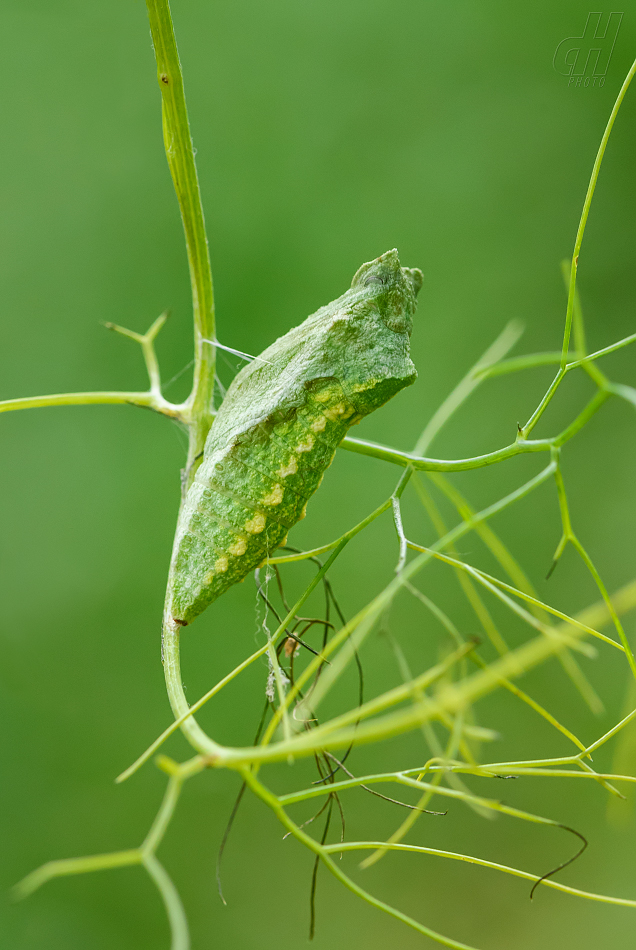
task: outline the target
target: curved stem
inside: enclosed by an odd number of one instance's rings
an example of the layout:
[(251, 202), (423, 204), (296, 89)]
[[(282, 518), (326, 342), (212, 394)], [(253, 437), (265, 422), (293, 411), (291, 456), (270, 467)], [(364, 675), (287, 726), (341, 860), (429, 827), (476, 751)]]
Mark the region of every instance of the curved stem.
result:
[[(307, 696), (304, 702), (313, 712), (352, 658), (371, 629), (377, 617), (392, 601), (395, 596), (408, 581), (432, 559), (433, 555), (424, 553), (406, 565), (400, 575), (395, 577), (383, 591), (379, 594), (335, 635), (324, 648), (323, 655), (328, 656), (348, 641), (348, 649), (343, 650), (312, 690), (309, 703)], [(499, 501), (457, 525), (433, 546), (434, 550), (442, 550), (486, 520), (527, 495), (553, 474), (555, 466), (552, 462), (542, 472)], [(320, 660), (311, 661), (287, 693), (285, 702), (289, 705), (294, 701), (305, 685), (317, 671)], [(280, 715), (278, 710), (273, 716), (264, 735), (263, 744), (272, 736)], [(299, 713), (300, 717), (310, 718), (308, 707), (303, 714), (303, 706), (301, 702)]]
[(493, 452), (471, 458), (455, 460), (444, 460), (421, 457), (414, 454), (392, 449), (372, 442), (346, 437), (340, 444), (341, 448), (404, 466), (411, 465), (415, 470), (441, 472), (470, 470), (488, 466), (524, 454), (549, 451), (564, 444), (580, 431), (585, 424), (612, 394), (609, 390), (599, 389), (586, 406), (565, 430), (555, 437), (539, 440), (527, 440), (521, 437), (511, 444)]
[(406, 924), (418, 932), (445, 946), (459, 950), (474, 950), (467, 945), (446, 937), (428, 928), (382, 901), (374, 897), (349, 878), (331, 858), (325, 847), (307, 834), (289, 818), (277, 797), (257, 780), (254, 774), (248, 769), (242, 769), (241, 773), (245, 781), (256, 795), (273, 811), (286, 829), (298, 840), (319, 856), (328, 869), (344, 886), (363, 900)]
[(172, 937), (171, 950), (190, 950), (190, 941), (187, 920), (181, 900), (174, 884), (165, 870), (154, 854), (148, 853), (143, 857), (143, 864), (158, 889), (164, 904), (170, 925)]
[(636, 900), (617, 898), (580, 890), (547, 878), (542, 879), (537, 875), (483, 859), (464, 854), (415, 845), (384, 842), (359, 841), (357, 842), (341, 842), (323, 846), (325, 852), (330, 854), (335, 852), (361, 850), (369, 850), (379, 848), (390, 850), (428, 854), (434, 856), (443, 857), (501, 871), (530, 881), (539, 882), (543, 885), (577, 896), (616, 905), (631, 907), (636, 907)]
[(453, 460), (444, 460), (422, 457), (414, 454), (392, 449), (375, 443), (346, 436), (340, 444), (340, 448), (404, 466), (411, 465), (417, 470), (426, 471), (457, 471), (478, 469), (522, 454), (547, 451), (552, 447), (552, 440), (520, 440), (493, 452), (472, 458)]
[(183, 779), (178, 769), (175, 774), (170, 776), (166, 792), (158, 813), (140, 849), (144, 857), (154, 853), (164, 836), (180, 795)]
[(201, 728), (191, 714), (190, 708), (184, 693), (180, 669), (179, 635), (182, 627), (166, 615), (164, 619), (162, 635), (162, 655), (167, 692), (173, 712), (176, 718), (181, 720), (181, 728), (188, 740), (195, 749), (215, 761), (221, 757), (224, 748), (213, 741)]
[(353, 740), (359, 745), (399, 735), (439, 716), (441, 712), (453, 713), (472, 704), (498, 687), (502, 678), (514, 678), (528, 671), (574, 643), (577, 638), (562, 634), (550, 638), (541, 636), (508, 653), (485, 668), (455, 685), (443, 687), (435, 698), (401, 711), (391, 713), (359, 726), (345, 727), (333, 733), (329, 731), (329, 723), (297, 736), (289, 742), (279, 742), (273, 745), (248, 748), (229, 748), (224, 750), (224, 764), (235, 768), (258, 762), (284, 761), (289, 755), (302, 757), (312, 755), (316, 749), (333, 749), (346, 747)]
[[(215, 742), (203, 731), (193, 717), (195, 709), (190, 707), (185, 696), (180, 671), (179, 635), (181, 627), (165, 612), (163, 630), (162, 653), (167, 691), (174, 714), (183, 732), (196, 750), (208, 757), (208, 764), (219, 764), (227, 758), (228, 750)], [(345, 536), (341, 539), (332, 554), (315, 576), (274, 633), (270, 642), (275, 643), (283, 633), (307, 599), (328, 571), (348, 542), (349, 537)], [(269, 644), (267, 644), (249, 658), (248, 663), (267, 652)], [(126, 777), (146, 758), (149, 753), (145, 753), (122, 777)], [(212, 690), (195, 705), (198, 709), (216, 690)]]
[(186, 720), (193, 715), (215, 695), (252, 663), (266, 653), (268, 644), (253, 653), (218, 682), (180, 716), (173, 721), (130, 766), (114, 779), (117, 784), (124, 782), (136, 772), (161, 746)]

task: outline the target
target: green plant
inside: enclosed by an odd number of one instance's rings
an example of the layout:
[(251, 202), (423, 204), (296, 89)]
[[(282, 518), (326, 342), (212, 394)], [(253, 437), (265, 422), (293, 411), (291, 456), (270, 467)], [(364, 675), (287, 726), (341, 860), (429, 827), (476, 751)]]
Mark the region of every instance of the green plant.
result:
[[(591, 704), (595, 698), (572, 653), (592, 653), (583, 636), (593, 636), (623, 652), (634, 673), (634, 658), (619, 616), (636, 604), (636, 587), (631, 585), (611, 598), (572, 526), (560, 466), (560, 450), (613, 395), (635, 403), (635, 390), (610, 381), (597, 367), (598, 358), (635, 340), (636, 334), (595, 353), (587, 354), (582, 314), (576, 291), (578, 256), (602, 158), (618, 109), (635, 70), (632, 66), (612, 112), (592, 174), (572, 258), (566, 269), (568, 299), (562, 352), (504, 359), (520, 333), (510, 325), (432, 418), (411, 454), (348, 438), (341, 447), (397, 464), (405, 470), (391, 496), (362, 522), (322, 548), (269, 558), (271, 566), (330, 555), (298, 601), (288, 610), (268, 642), (212, 688), (199, 702), (189, 706), (181, 689), (178, 630), (166, 629), (164, 660), (168, 689), (177, 720), (121, 778), (130, 776), (176, 728), (182, 728), (198, 755), (180, 766), (164, 757), (157, 761), (170, 777), (164, 804), (147, 838), (138, 849), (97, 857), (49, 863), (23, 881), (18, 892), (26, 894), (52, 876), (136, 863), (143, 864), (161, 891), (172, 924), (174, 948), (188, 946), (187, 928), (180, 900), (155, 855), (185, 780), (206, 768), (233, 768), (297, 839), (304, 843), (343, 884), (362, 898), (448, 946), (459, 946), (370, 896), (348, 877), (330, 855), (353, 849), (375, 849), (368, 863), (379, 858), (388, 848), (436, 852), (402, 843), (403, 837), (434, 795), (458, 798), (477, 810), (501, 811), (524, 820), (557, 823), (473, 794), (458, 775), (535, 775), (591, 778), (612, 791), (612, 780), (634, 781), (633, 777), (595, 773), (589, 764), (589, 754), (634, 717), (634, 712), (588, 747), (513, 683), (519, 675), (555, 655)], [(147, 393), (78, 393), (7, 401), (0, 406), (3, 411), (30, 407), (111, 402), (149, 407), (188, 426), (189, 438), (186, 485), (193, 478), (213, 417), (214, 349), (203, 342), (215, 336), (211, 275), (181, 76), (167, 3), (148, 1), (163, 102), (166, 151), (183, 217), (192, 280), (195, 327), (195, 369), (192, 393), (183, 404), (173, 405), (163, 398), (153, 344), (164, 318), (143, 335), (115, 327), (141, 344), (151, 383)], [(353, 618), (336, 632), (288, 686), (279, 657), (282, 646), (293, 660), (299, 612), (348, 542), (384, 512), (393, 513), (398, 540), (397, 577)], [(307, 730), (298, 725), (312, 718), (400, 591), (411, 591), (438, 618), (454, 645), (433, 668), (413, 674), (395, 645), (405, 684)], [(598, 585), (603, 602), (573, 619), (538, 600), (522, 571), (488, 525), (489, 519), (551, 479), (556, 483), (564, 534), (555, 554), (555, 564), (569, 543), (576, 549)], [(484, 456), (456, 461), (431, 460), (424, 456), (443, 424), (481, 382), (493, 375), (525, 369), (552, 362), (559, 368), (551, 387), (512, 445)], [(339, 842), (331, 844), (313, 838), (288, 816), (288, 805), (326, 796), (328, 819), (339, 794), (348, 788), (390, 781), (420, 793), (420, 800), (388, 842)], [(568, 737), (578, 751), (567, 758), (479, 764), (471, 744), (489, 736), (471, 721), (472, 706), (480, 697), (498, 688), (508, 689)], [(269, 657), (277, 702), (261, 742), (250, 749), (222, 747), (199, 728), (192, 715), (249, 664), (265, 654)], [(487, 466), (523, 453), (548, 452), (550, 463), (534, 478), (487, 509), (476, 513), (443, 474)], [(333, 753), (362, 742), (373, 743), (418, 727), (423, 728), (432, 757), (415, 768), (337, 781), (337, 773), (348, 768)], [(415, 576), (436, 558), (454, 569), (498, 658), (489, 663), (444, 613), (410, 584)], [(556, 438), (529, 438), (568, 372), (581, 368), (593, 380), (597, 391), (585, 409)], [(274, 795), (257, 777), (262, 764), (315, 755), (323, 762), (323, 784), (281, 796)], [(539, 633), (537, 637), (514, 651), (509, 650), (479, 593), (480, 586)], [(426, 546), (411, 541), (403, 529), (400, 500), (408, 484), (414, 487), (440, 539)], [(474, 530), (499, 561), (511, 585), (464, 562), (452, 548), (456, 541)], [(462, 521), (448, 532), (429, 485), (449, 498)], [(449, 733), (445, 748), (429, 726), (435, 721)], [(600, 633), (597, 628), (611, 620), (619, 640)], [(447, 856), (494, 866), (476, 858), (446, 852)], [(588, 897), (634, 906), (635, 902), (582, 894)], [(545, 885), (581, 894), (544, 877)], [(503, 867), (538, 883), (537, 876)], [(409, 548), (418, 555), (407, 563)], [(469, 661), (480, 668), (470, 675)]]

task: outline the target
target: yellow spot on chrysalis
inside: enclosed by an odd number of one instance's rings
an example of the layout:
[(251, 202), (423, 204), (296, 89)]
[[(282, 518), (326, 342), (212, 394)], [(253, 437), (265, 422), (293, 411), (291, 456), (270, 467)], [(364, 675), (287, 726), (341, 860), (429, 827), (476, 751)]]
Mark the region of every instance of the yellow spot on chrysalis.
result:
[(257, 534), (263, 531), (266, 523), (266, 519), (265, 515), (261, 513), (257, 513), (251, 520), (245, 523), (244, 528), (247, 531), (252, 534)]
[(205, 574), (204, 579), (205, 584), (209, 585), (213, 583), (215, 577), (215, 573), (213, 570), (210, 571)]
[(345, 410), (345, 405), (341, 402), (325, 410), (324, 414), (326, 418), (332, 421), (336, 419), (340, 416), (344, 414)]
[(313, 422), (310, 428), (315, 433), (321, 432), (325, 430), (327, 420), (325, 416), (321, 415)]
[(290, 460), (286, 465), (281, 467), (276, 473), (280, 478), (284, 478), (291, 474), (296, 474), (298, 469), (297, 462), (296, 458), (292, 456)]
[(298, 443), (295, 450), (300, 453), (310, 451), (314, 447), (315, 441), (313, 436), (309, 435), (306, 440), (306, 441)]
[(342, 402), (340, 402), (325, 410), (324, 415), (329, 419), (333, 421), (340, 417), (345, 420), (349, 418), (354, 411), (353, 407), (349, 406)]
[(281, 503), (283, 499), (283, 487), (277, 483), (271, 493), (262, 498), (262, 504), (268, 506), (275, 506)]
[(222, 556), (215, 561), (214, 569), (216, 573), (223, 573), (227, 571), (228, 567), (228, 560), (226, 556)]
[(299, 520), (300, 520), (304, 519), (306, 515), (307, 503), (305, 503), (299, 516)]
[(246, 541), (242, 538), (240, 538), (229, 547), (229, 553), (235, 556), (239, 556), (243, 555), (246, 551), (247, 547)]

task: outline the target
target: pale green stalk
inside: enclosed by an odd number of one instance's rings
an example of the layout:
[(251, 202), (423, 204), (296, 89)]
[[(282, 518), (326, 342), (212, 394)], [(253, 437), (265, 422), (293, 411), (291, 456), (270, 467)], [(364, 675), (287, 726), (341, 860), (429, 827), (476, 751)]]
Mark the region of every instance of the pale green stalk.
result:
[(137, 864), (143, 865), (158, 889), (165, 906), (171, 932), (171, 950), (189, 950), (190, 944), (187, 920), (179, 895), (170, 877), (156, 857), (156, 851), (164, 836), (177, 804), (183, 781), (202, 770), (205, 766), (203, 759), (197, 758), (180, 765), (167, 759), (160, 763), (170, 776), (167, 789), (160, 808), (148, 834), (139, 848), (99, 855), (48, 862), (24, 878), (13, 890), (16, 899), (26, 897), (53, 878), (121, 867)]
[(156, 320), (144, 335), (113, 324), (106, 324), (107, 328), (111, 329), (135, 341), (140, 344), (151, 386), (147, 392), (104, 391), (56, 394), (34, 397), (19, 398), (0, 401), (0, 412), (12, 411), (24, 409), (75, 405), (126, 404), (150, 409), (181, 421), (187, 421), (188, 413), (186, 404), (177, 405), (169, 402), (162, 397), (159, 367), (153, 343), (168, 316), (164, 313)]
[(615, 609), (606, 587), (588, 553), (573, 530), (570, 517), (566, 491), (561, 472), (557, 451), (553, 450), (553, 457), (556, 463), (555, 478), (561, 516), (563, 533), (554, 557), (553, 566), (557, 563), (568, 542), (576, 549), (594, 580), (609, 611), (623, 647), (632, 673), (636, 679), (636, 661), (626, 634)]
[(116, 404), (125, 405), (131, 405), (143, 408), (149, 408), (166, 415), (178, 419), (182, 419), (182, 412), (181, 408), (162, 399), (160, 403), (150, 392), (95, 391), (91, 392), (64, 393), (33, 397), (16, 398), (0, 402), (0, 412), (36, 408), (81, 405)]
[(622, 85), (612, 110), (597, 153), (588, 187), (578, 228), (571, 260), (567, 305), (560, 366), (558, 373), (539, 405), (521, 431), (521, 435), (526, 438), (538, 422), (564, 377), (566, 371), (575, 300), (576, 283), (579, 255), (591, 204), (606, 147), (617, 115), (628, 88), (636, 71), (636, 60), (632, 65)]
[(187, 950), (191, 947), (187, 920), (184, 908), (178, 893), (171, 879), (154, 854), (147, 854), (143, 860), (143, 864), (159, 891), (165, 907), (172, 934), (171, 950)]
[(215, 318), (212, 276), (203, 211), (185, 98), (182, 75), (168, 0), (146, 0), (157, 65), (157, 76), (162, 98), (162, 115), (165, 150), (183, 222), (191, 283), (194, 324), (194, 374), (192, 391), (187, 401), (189, 413), (189, 447), (187, 469), (190, 479), (194, 477), (196, 462), (203, 448), (213, 417), (213, 402), (215, 366), (215, 348), (204, 341), (215, 338)]
[(19, 899), (27, 897), (53, 878), (109, 869), (143, 863), (140, 849), (129, 850), (79, 858), (62, 859), (48, 862), (29, 874), (13, 888), (14, 898)]
[(574, 637), (561, 634), (549, 638), (541, 636), (506, 654), (483, 670), (454, 685), (443, 687), (435, 698), (363, 724), (350, 726), (332, 732), (328, 722), (287, 742), (283, 741), (268, 746), (240, 749), (225, 748), (222, 763), (234, 768), (250, 763), (285, 760), (289, 755), (307, 756), (323, 748), (333, 749), (345, 747), (354, 740), (358, 744), (372, 742), (398, 735), (437, 717), (441, 710), (453, 715), (499, 687), (501, 678), (512, 678), (523, 674), (574, 642)]
[(392, 503), (392, 497), (388, 499), (368, 516), (348, 531), (333, 541), (321, 547), (295, 554), (289, 554), (271, 557), (267, 559), (265, 563), (270, 564), (275, 564), (290, 563), (300, 561), (318, 556), (331, 550), (339, 545), (344, 541), (348, 541), (370, 524), (379, 516), (390, 508)]
[[(284, 806), (315, 798), (326, 794), (348, 790), (364, 785), (370, 785), (390, 782), (418, 790), (432, 791), (439, 796), (464, 802), (478, 802), (481, 806), (505, 815), (534, 823), (555, 827), (563, 827), (556, 820), (543, 817), (509, 805), (497, 800), (425, 782), (418, 778), (412, 778), (405, 770), (362, 776), (336, 782), (329, 786), (316, 786), (294, 793), (278, 796), (279, 803)], [(445, 770), (451, 766), (444, 762), (439, 767)], [(584, 773), (577, 772), (572, 774), (584, 776)], [(471, 770), (468, 765), (462, 771)]]
[[(509, 680), (502, 679), (500, 685), (519, 698), (575, 744), (582, 751), (586, 747), (576, 736), (530, 696)], [(451, 634), (456, 642), (462, 643), (463, 641), (452, 621), (428, 598), (415, 588), (407, 584), (407, 589), (424, 604)], [(470, 659), (482, 668), (486, 667), (486, 662), (473, 650), (470, 655)]]
[[(434, 795), (434, 788), (440, 784), (447, 775), (447, 771), (441, 766), (430, 784), (431, 788), (424, 792), (416, 804), (416, 808), (409, 813), (406, 818), (387, 840), (387, 844), (397, 843), (403, 839), (429, 805)], [(460, 710), (454, 721), (454, 728), (449, 736), (444, 756), (439, 758), (451, 762), (457, 753), (460, 742), (464, 711)], [(379, 861), (387, 852), (387, 848), (383, 847), (376, 850), (360, 864), (361, 869), (366, 869)], [(465, 801), (469, 801), (472, 797), (468, 788), (464, 786), (456, 787), (455, 791), (465, 796)], [(479, 813), (491, 814), (479, 803), (470, 801), (471, 806), (475, 809), (479, 809)], [(421, 702), (424, 698), (420, 690), (420, 695), (415, 695), (415, 700)]]
[[(215, 764), (224, 762), (226, 749), (207, 736), (192, 717), (194, 710), (189, 707), (184, 693), (180, 670), (178, 640), (180, 629), (178, 624), (164, 621), (164, 667), (169, 695), (176, 717), (182, 730), (195, 749), (210, 758)], [(349, 541), (344, 537), (325, 564), (317, 573), (274, 633), (270, 641), (275, 642), (284, 632), (302, 606)], [(245, 665), (268, 651), (269, 641), (261, 650), (252, 655)], [(210, 697), (212, 691), (199, 701), (199, 708)], [(286, 697), (279, 706), (280, 711), (286, 708)], [(148, 750), (137, 763), (143, 761), (151, 754)], [(324, 658), (318, 657), (317, 662), (322, 663)], [(152, 750), (156, 748), (159, 743), (153, 743)], [(131, 769), (138, 767), (136, 762)], [(131, 774), (129, 769), (125, 775)]]
[(242, 773), (244, 780), (259, 798), (273, 811), (285, 828), (311, 851), (319, 856), (322, 862), (327, 868), (346, 888), (369, 904), (402, 922), (418, 932), (443, 945), (458, 950), (474, 950), (474, 948), (446, 937), (430, 929), (373, 896), (363, 889), (344, 873), (339, 865), (330, 858), (325, 846), (321, 845), (307, 834), (289, 818), (277, 797), (257, 780), (249, 769), (244, 769)]
[[(324, 652), (328, 656), (343, 643), (344, 649), (322, 676), (312, 691), (307, 704), (313, 710), (317, 709), (320, 702), (350, 662), (378, 616), (393, 599), (405, 583), (413, 577), (432, 559), (433, 555), (425, 552), (405, 566), (399, 575), (368, 605), (333, 638)], [(469, 521), (463, 521), (432, 546), (431, 550), (442, 550), (472, 530), (474, 525), (493, 516), (529, 494), (551, 476), (554, 470), (552, 462), (543, 471), (516, 490), (477, 514)], [(287, 703), (291, 702), (317, 669), (315, 659), (297, 680), (295, 686), (287, 695)]]
[(636, 783), (636, 776), (631, 776), (612, 773), (598, 773), (594, 771), (584, 771), (527, 767), (501, 766), (496, 767), (488, 765), (473, 766), (465, 763), (458, 763), (442, 766), (430, 766), (429, 771), (444, 774), (447, 770), (456, 773), (468, 774), (478, 777), (493, 777), (503, 775), (590, 779), (598, 779)]
[(324, 846), (325, 852), (329, 854), (335, 852), (374, 849), (379, 847), (403, 852), (428, 854), (434, 856), (447, 858), (501, 871), (526, 880), (534, 882), (540, 881), (540, 884), (572, 895), (609, 904), (628, 907), (636, 907), (636, 900), (616, 898), (582, 890), (565, 885), (548, 878), (540, 878), (540, 876), (473, 856), (416, 845), (367, 841), (343, 842)]
[[(424, 546), (409, 542), (409, 547), (419, 552), (430, 551), (435, 558), (469, 574), (486, 589), (512, 609), (519, 612), (510, 599), (497, 592), (496, 587), (507, 591), (548, 613), (611, 645), (623, 653), (625, 648), (616, 641), (570, 616), (492, 576), (456, 558), (451, 557)], [(546, 633), (554, 628), (546, 628), (546, 624), (541, 624), (525, 612), (519, 614), (530, 625)]]
[[(184, 910), (173, 884), (156, 855), (186, 779), (209, 766), (237, 768), (252, 791), (275, 813), (288, 831), (315, 853), (335, 877), (357, 896), (446, 947), (469, 950), (465, 945), (440, 935), (373, 897), (353, 882), (329, 856), (332, 851), (364, 847), (414, 850), (398, 843), (351, 842), (345, 845), (320, 845), (291, 820), (282, 806), (370, 783), (393, 781), (423, 793), (421, 803), (434, 794), (552, 827), (558, 823), (474, 794), (463, 787), (447, 788), (440, 781), (447, 773), (509, 774), (636, 781), (632, 776), (597, 774), (582, 760), (623, 728), (636, 714), (636, 710), (587, 748), (536, 703), (534, 707), (580, 747), (576, 756), (483, 766), (468, 756), (460, 762), (465, 711), (477, 700), (503, 685), (529, 700), (510, 681), (571, 646), (586, 649), (579, 639), (589, 633), (620, 646), (594, 629), (612, 616), (636, 676), (636, 665), (617, 615), (636, 604), (636, 584), (630, 585), (611, 600), (591, 560), (572, 531), (558, 460), (558, 449), (579, 432), (612, 393), (636, 403), (636, 389), (607, 380), (594, 361), (636, 341), (636, 333), (587, 356), (576, 278), (579, 251), (603, 155), (620, 104), (636, 69), (635, 62), (624, 83), (603, 136), (583, 208), (570, 269), (564, 338), (557, 377), (513, 444), (478, 457), (449, 461), (425, 458), (422, 454), (458, 407), (487, 376), (554, 362), (554, 354), (536, 354), (501, 362), (521, 332), (510, 324), (436, 411), (411, 454), (347, 437), (342, 447), (392, 462), (406, 469), (392, 497), (337, 541), (302, 554), (272, 558), (271, 563), (304, 559), (336, 548), (266, 645), (234, 669), (192, 707), (188, 706), (181, 681), (178, 625), (168, 618), (165, 625), (164, 660), (167, 688), (176, 720), (121, 777), (121, 781), (142, 764), (176, 728), (181, 727), (190, 743), (203, 754), (180, 765), (162, 756), (157, 763), (170, 777), (163, 803), (143, 844), (134, 850), (47, 863), (18, 885), (18, 894), (27, 895), (52, 877), (142, 863), (160, 891), (170, 921), (173, 950), (189, 950), (189, 936)], [(527, 494), (555, 474), (565, 534), (556, 556), (571, 540), (598, 584), (605, 602), (573, 619), (538, 600), (531, 591), (522, 592), (472, 568), (469, 574), (543, 635), (485, 665), (454, 683), (443, 682), (434, 698), (424, 695), (423, 688), (438, 679), (473, 646), (465, 643), (445, 661), (376, 698), (300, 735), (293, 735), (286, 712), (303, 687), (321, 669), (327, 656), (336, 654), (306, 701), (312, 709), (327, 695), (378, 618), (409, 579), (458, 538), (483, 527), (486, 520)], [(181, 406), (164, 400), (153, 342), (166, 316), (160, 317), (145, 335), (113, 325), (112, 329), (140, 343), (151, 383), (148, 392), (86, 392), (8, 400), (0, 403), (0, 412), (44, 406), (114, 403), (150, 408), (187, 424), (190, 438), (184, 488), (192, 480), (214, 415), (214, 302), (208, 246), (178, 56), (168, 0), (147, 0), (161, 95), (166, 153), (183, 221), (192, 288), (194, 327), (194, 375), (192, 393)], [(397, 577), (331, 639), (322, 656), (312, 660), (284, 696), (274, 645), (350, 538), (392, 506), (400, 548)], [(407, 541), (398, 500), (414, 469), (433, 472), (472, 470), (523, 454), (551, 451), (551, 464), (523, 486), (479, 513), (461, 512), (464, 520), (430, 548), (410, 544), (422, 553), (407, 565)], [(277, 797), (256, 779), (259, 765), (396, 736), (437, 719), (452, 727), (446, 756), (433, 758), (423, 769), (356, 778)], [(202, 731), (192, 714), (268, 649), (279, 680), (279, 706), (259, 747), (236, 749), (222, 747)], [(581, 366), (599, 386), (596, 394), (566, 429), (552, 439), (527, 439), (568, 371)], [(507, 595), (523, 598), (535, 611), (546, 611), (565, 621), (559, 628), (548, 627)], [(538, 877), (462, 855), (418, 849), (496, 868), (536, 881)], [(545, 880), (544, 884), (594, 899), (634, 906), (636, 902), (588, 894)], [(285, 724), (283, 741), (270, 744), (281, 718)], [(576, 348), (574, 359), (568, 351), (573, 326)], [(468, 567), (447, 556), (445, 560), (463, 572)], [(429, 770), (433, 782), (411, 777)], [(586, 772), (554, 767), (572, 764)], [(408, 708), (391, 709), (411, 698)]]
[[(536, 598), (536, 594), (532, 585), (518, 563), (488, 523), (481, 523), (474, 530), (508, 575), (518, 589)], [(592, 711), (597, 714), (603, 711), (603, 704), (576, 661), (569, 651), (565, 650), (559, 655), (558, 659), (570, 679)], [(474, 514), (474, 510), (445, 476), (439, 473), (429, 473), (428, 477), (452, 503), (463, 518), (469, 518)], [(537, 703), (516, 687), (512, 687), (512, 691), (565, 734), (571, 737), (572, 733), (566, 730)], [(471, 581), (462, 571), (457, 571), (462, 587), (473, 590)], [(536, 617), (541, 620), (547, 619), (544, 612), (531, 603), (530, 606)], [(481, 599), (475, 589), (471, 602), (475, 599), (481, 604)], [(422, 489), (418, 478), (414, 484), (419, 493)], [(582, 329), (582, 316), (575, 326)], [(486, 631), (492, 636), (489, 627), (485, 626)], [(510, 689), (511, 684), (501, 684)], [(480, 620), (484, 621), (479, 612)]]
[(515, 344), (523, 333), (523, 325), (518, 321), (514, 320), (509, 322), (500, 335), (473, 366), (440, 406), (424, 429), (414, 448), (414, 454), (420, 455), (427, 451), (430, 445), (441, 429), (455, 412), (469, 397), (484, 379), (483, 373), (490, 367), (497, 364)]
[[(397, 714), (388, 724), (382, 723), (374, 734), (374, 723), (370, 723), (363, 741), (372, 741), (402, 732), (435, 717), (439, 710), (454, 713), (459, 709), (471, 704), (497, 687), (503, 679), (513, 678), (523, 674), (572, 643), (572, 637), (563, 636), (567, 623), (554, 629), (564, 639), (539, 637), (510, 652), (460, 684), (446, 687), (429, 703), (427, 711), (407, 711), (406, 721), (403, 714)], [(225, 749), (224, 764), (233, 767), (259, 762), (284, 760), (288, 754), (310, 755), (321, 747), (320, 727), (288, 743), (279, 743), (268, 748), (261, 746), (250, 749)], [(598, 603), (580, 613), (576, 619), (596, 629), (609, 621), (610, 615), (606, 603)], [(636, 608), (636, 582), (631, 582), (612, 597), (613, 608), (620, 614)], [(354, 728), (331, 737), (325, 745), (331, 748), (344, 745), (353, 740), (359, 741), (364, 737)], [(579, 754), (559, 761), (572, 762), (586, 755), (630, 721), (628, 717), (599, 741)]]

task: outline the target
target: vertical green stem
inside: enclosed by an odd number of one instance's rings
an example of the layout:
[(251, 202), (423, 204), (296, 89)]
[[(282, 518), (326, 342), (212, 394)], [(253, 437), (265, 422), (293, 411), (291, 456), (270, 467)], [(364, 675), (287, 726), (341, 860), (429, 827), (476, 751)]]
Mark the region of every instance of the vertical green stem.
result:
[(567, 362), (575, 298), (576, 280), (579, 254), (589, 212), (605, 150), (617, 115), (627, 90), (636, 71), (636, 60), (632, 65), (622, 85), (612, 110), (597, 153), (587, 191), (576, 237), (572, 258), (571, 265), (565, 328), (563, 341), (561, 367), (564, 368)]
[(177, 891), (169, 876), (154, 854), (149, 853), (142, 858), (144, 866), (157, 887), (161, 896), (167, 913), (172, 935), (171, 950), (190, 950), (190, 941), (187, 921), (184, 909)]
[[(168, 0), (146, 0), (162, 98), (162, 115), (165, 150), (183, 221), (192, 289), (194, 328), (194, 372), (193, 387), (188, 402), (189, 444), (184, 491), (192, 480), (213, 419), (213, 401), (215, 348), (203, 341), (214, 338), (214, 303), (211, 267), (200, 192), (189, 125), (182, 75)], [(168, 691), (175, 716), (183, 715), (188, 709), (181, 682), (179, 664), (179, 627), (168, 618), (163, 631), (163, 661)], [(203, 732), (192, 718), (183, 727), (190, 740), (199, 751), (214, 755), (218, 748)]]
[(521, 431), (522, 437), (526, 439), (539, 420), (563, 378), (568, 358), (569, 347), (575, 303), (576, 283), (579, 256), (589, 212), (605, 150), (618, 112), (628, 88), (636, 71), (636, 60), (632, 65), (622, 85), (612, 110), (597, 153), (586, 195), (578, 228), (571, 263), (568, 290), (568, 298), (560, 368), (548, 391), (537, 408)]
[(212, 421), (215, 351), (204, 339), (214, 339), (215, 332), (213, 287), (210, 260), (198, 179), (184, 93), (183, 80), (168, 0), (146, 0), (162, 98), (162, 113), (165, 150), (183, 221), (192, 289), (194, 326), (194, 356), (195, 360), (193, 388), (188, 401), (190, 413), (190, 442), (187, 470), (191, 479), (194, 474), (194, 463), (201, 452)]

